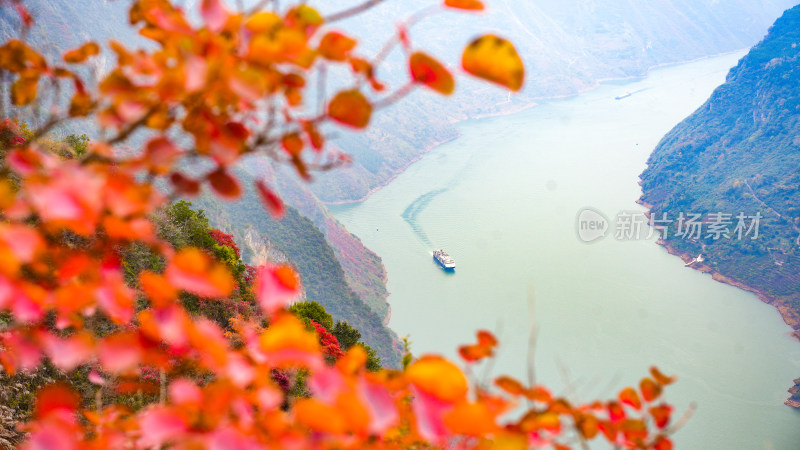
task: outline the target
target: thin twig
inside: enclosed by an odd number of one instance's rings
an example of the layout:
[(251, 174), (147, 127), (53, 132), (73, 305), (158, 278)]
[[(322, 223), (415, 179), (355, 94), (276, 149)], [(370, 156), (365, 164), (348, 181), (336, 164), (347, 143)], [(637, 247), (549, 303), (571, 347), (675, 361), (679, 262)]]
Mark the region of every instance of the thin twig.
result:
[(413, 81), (409, 81), (408, 83), (403, 86), (393, 93), (373, 103), (373, 110), (379, 110), (389, 106), (396, 102), (400, 100), (412, 92), (417, 86)]
[(336, 21), (345, 19), (356, 15), (368, 10), (377, 5), (385, 1), (386, 0), (369, 0), (354, 7), (333, 14), (327, 17), (325, 20), (328, 23), (336, 22)]
[(146, 123), (149, 118), (157, 111), (158, 107), (154, 106), (142, 117), (136, 121), (132, 123), (113, 138), (107, 141), (107, 145), (113, 145), (123, 141), (129, 137), (133, 132)]

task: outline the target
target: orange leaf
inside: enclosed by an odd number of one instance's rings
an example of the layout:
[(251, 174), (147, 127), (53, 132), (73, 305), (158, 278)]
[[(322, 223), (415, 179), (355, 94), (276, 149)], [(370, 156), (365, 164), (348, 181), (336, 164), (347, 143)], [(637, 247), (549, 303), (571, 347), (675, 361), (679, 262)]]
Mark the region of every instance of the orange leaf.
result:
[(524, 66), (513, 45), (508, 41), (493, 35), (485, 35), (473, 41), (464, 51), (462, 58), (462, 65), (465, 70), (473, 75), (506, 87), (514, 91), (519, 91), (523, 85), (524, 77)]
[(526, 390), (524, 386), (518, 381), (510, 377), (506, 376), (502, 376), (495, 380), (495, 384), (506, 392), (512, 395), (516, 396), (524, 394)]
[(197, 248), (189, 247), (181, 250), (174, 256), (165, 273), (166, 278), (174, 287), (188, 291), (202, 297), (213, 298), (228, 297), (234, 288), (234, 281), (226, 266), (220, 263), (212, 262), (209, 256)]
[(673, 408), (672, 406), (666, 404), (662, 404), (650, 408), (649, 411), (655, 422), (657, 427), (661, 429), (665, 428), (669, 424)]
[(12, 101), (15, 106), (24, 106), (29, 104), (36, 99), (39, 78), (38, 75), (27, 76), (23, 75), (18, 78), (13, 84), (11, 88), (11, 95)]
[(472, 436), (482, 436), (496, 432), (499, 428), (495, 421), (496, 417), (485, 403), (479, 403), (461, 402), (444, 416), (444, 423), (453, 433), (458, 434)]
[(642, 420), (632, 419), (627, 419), (619, 426), (626, 440), (635, 443), (640, 443), (647, 438), (647, 427)]
[(421, 52), (416, 52), (409, 58), (409, 66), (412, 79), (417, 82), (421, 83), (434, 90), (444, 95), (448, 95), (452, 93), (454, 89), (454, 81), (452, 76), (446, 68), (440, 63), (431, 57)]
[(338, 93), (331, 101), (328, 106), (328, 115), (333, 119), (342, 124), (357, 128), (362, 128), (366, 127), (370, 120), (372, 110), (371, 106), (363, 94), (356, 90), (351, 90)]
[(262, 181), (256, 181), (256, 188), (261, 199), (262, 203), (266, 208), (275, 218), (279, 219), (283, 217), (285, 213), (285, 207), (279, 196), (266, 186), (266, 184)]
[(333, 407), (325, 405), (314, 399), (301, 399), (296, 402), (293, 409), (297, 422), (305, 425), (315, 432), (320, 432), (332, 434), (340, 434), (345, 432), (347, 427), (347, 423), (339, 410)]
[(525, 394), (528, 399), (545, 403), (549, 403), (553, 400), (550, 392), (545, 388), (541, 386), (536, 386), (532, 388), (527, 390)]
[(297, 156), (302, 151), (304, 144), (298, 133), (290, 133), (282, 137), (281, 142), (283, 148), (288, 154)]
[(272, 12), (262, 11), (253, 15), (246, 21), (245, 26), (248, 30), (254, 33), (260, 33), (272, 30), (281, 25), (282, 21), (281, 18)]
[(410, 382), (423, 391), (439, 399), (452, 402), (462, 399), (467, 394), (467, 382), (466, 378), (459, 368), (452, 363), (438, 356), (424, 356), (412, 364), (408, 369), (406, 373), (406, 377)]
[(662, 387), (650, 378), (643, 378), (640, 383), (640, 390), (645, 401), (649, 402), (655, 400), (661, 395), (662, 391)]
[(458, 350), (461, 357), (465, 360), (469, 362), (473, 362), (491, 356), (493, 352), (491, 348), (489, 347), (478, 345), (471, 345), (467, 346), (461, 346)]
[(333, 31), (327, 33), (320, 42), (319, 47), (319, 51), (322, 56), (330, 60), (337, 61), (344, 61), (347, 57), (350, 51), (356, 46), (357, 42), (349, 37), (338, 32)]
[(449, 7), (454, 8), (468, 10), (484, 10), (484, 5), (478, 0), (445, 0), (444, 4)]
[(582, 436), (586, 439), (592, 439), (598, 434), (599, 430), (599, 420), (594, 416), (590, 414), (581, 414), (576, 421), (576, 426)]
[(237, 180), (227, 172), (224, 168), (221, 167), (207, 175), (207, 178), (214, 190), (222, 197), (230, 200), (234, 200), (241, 196), (241, 189)]
[(667, 376), (662, 373), (656, 366), (650, 368), (650, 372), (655, 380), (659, 385), (664, 386), (671, 384), (675, 381), (676, 377), (672, 376)]
[(64, 62), (71, 63), (75, 64), (84, 62), (88, 58), (99, 54), (100, 50), (99, 46), (93, 42), (89, 42), (84, 44), (80, 47), (69, 51), (64, 54)]
[(525, 432), (530, 432), (540, 430), (545, 430), (553, 432), (557, 432), (560, 430), (561, 424), (559, 415), (553, 412), (548, 411), (544, 412), (538, 412), (534, 410), (530, 410), (522, 419), (519, 424), (520, 429)]
[(277, 367), (286, 367), (300, 365), (308, 366), (315, 364), (319, 361), (319, 343), (316, 333), (308, 331), (303, 323), (292, 314), (285, 313), (277, 315), (259, 339), (261, 349), (268, 354), (273, 364)]
[(148, 271), (142, 271), (139, 276), (139, 283), (144, 293), (150, 300), (152, 305), (157, 308), (162, 308), (167, 306), (177, 300), (178, 293), (177, 289), (168, 282), (164, 276)]
[(641, 409), (642, 404), (638, 394), (632, 387), (627, 387), (619, 393), (618, 397), (621, 402), (630, 406), (637, 410)]
[(302, 122), (303, 129), (314, 150), (318, 151), (322, 149), (324, 144), (324, 139), (321, 133), (318, 131), (313, 122), (307, 121)]

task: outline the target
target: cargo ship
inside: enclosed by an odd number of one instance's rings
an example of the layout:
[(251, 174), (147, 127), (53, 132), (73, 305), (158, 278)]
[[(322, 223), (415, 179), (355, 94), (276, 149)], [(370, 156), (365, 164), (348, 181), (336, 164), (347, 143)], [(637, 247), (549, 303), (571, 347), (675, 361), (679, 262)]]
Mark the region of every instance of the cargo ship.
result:
[(440, 249), (433, 252), (433, 258), (446, 270), (453, 270), (456, 268), (454, 259), (443, 250)]

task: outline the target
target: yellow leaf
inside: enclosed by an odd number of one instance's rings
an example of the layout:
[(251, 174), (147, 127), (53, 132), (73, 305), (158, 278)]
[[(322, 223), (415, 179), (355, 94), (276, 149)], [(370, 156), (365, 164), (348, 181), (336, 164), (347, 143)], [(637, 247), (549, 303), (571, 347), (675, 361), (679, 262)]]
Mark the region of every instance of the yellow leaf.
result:
[(485, 35), (472, 42), (465, 50), (462, 57), (462, 67), (469, 73), (478, 77), (504, 86), (514, 91), (519, 91), (523, 85), (524, 77), (524, 66), (513, 45), (508, 41), (493, 35)]

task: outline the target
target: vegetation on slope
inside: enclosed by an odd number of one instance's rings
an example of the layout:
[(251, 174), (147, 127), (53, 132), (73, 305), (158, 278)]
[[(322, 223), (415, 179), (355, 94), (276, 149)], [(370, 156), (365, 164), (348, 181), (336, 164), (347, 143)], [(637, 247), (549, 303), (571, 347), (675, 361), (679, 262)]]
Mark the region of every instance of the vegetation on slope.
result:
[[(651, 214), (654, 219), (677, 219), (680, 214), (703, 214), (705, 228), (701, 236), (690, 239), (676, 235), (678, 224), (674, 223), (667, 228), (664, 239), (669, 246), (680, 252), (695, 255), (702, 253), (706, 261), (698, 268), (722, 274), (727, 280), (754, 290), (765, 300), (775, 305), (800, 339), (800, 5), (786, 12), (774, 25), (764, 40), (750, 51), (729, 74), (727, 80), (700, 109), (670, 132), (655, 149), (642, 176), (643, 201), (652, 205)], [(730, 214), (730, 236), (716, 239), (710, 228), (719, 217), (718, 213)], [(747, 228), (757, 221), (758, 229), (741, 238), (736, 230), (738, 214), (761, 217), (747, 222)], [(794, 387), (788, 404), (799, 407), (798, 386)]]

